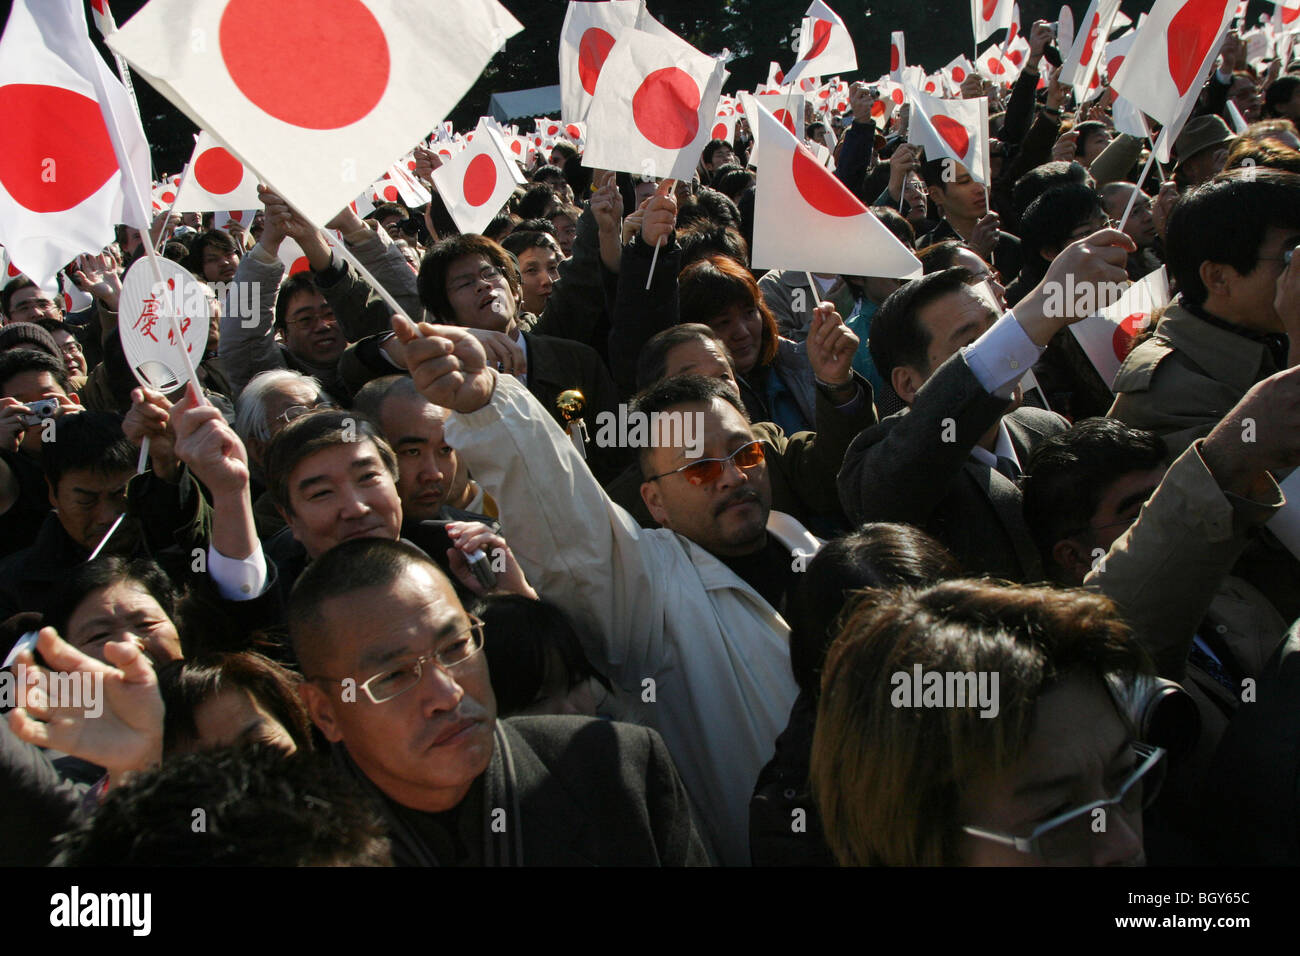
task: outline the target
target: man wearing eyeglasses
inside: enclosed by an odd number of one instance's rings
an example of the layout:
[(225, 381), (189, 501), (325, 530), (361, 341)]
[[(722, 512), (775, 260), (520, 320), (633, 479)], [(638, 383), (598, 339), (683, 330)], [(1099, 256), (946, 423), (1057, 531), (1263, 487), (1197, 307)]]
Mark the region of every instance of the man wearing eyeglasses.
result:
[(703, 834), (717, 860), (729, 865), (748, 864), (748, 803), (755, 780), (785, 725), (797, 690), (789, 665), (788, 626), (779, 611), (788, 587), (820, 543), (791, 517), (771, 510), (771, 491), (761, 449), (729, 386), (715, 379), (686, 376), (660, 383), (638, 397), (635, 412), (694, 415), (701, 426), (693, 456), (681, 433), (656, 447), (640, 448), (644, 501), (662, 528), (647, 531), (610, 499), (583, 466), (570, 442), (515, 379), (497, 373), (474, 337), (456, 327), (395, 323), (415, 384), (432, 403), (451, 409), (444, 435), (499, 506), (520, 562), (536, 589), (576, 618), (591, 661), (619, 687), (612, 704), (614, 716), (647, 724), (662, 733), (698, 813)]
[(535, 717), (498, 720), (483, 645), (483, 622), (467, 614), (446, 578), (421, 551), (405, 543), (365, 539), (342, 544), (315, 561), (295, 585), (290, 606), (290, 637), (306, 678), (301, 692), (313, 721), (334, 746), (335, 761), (381, 800), (398, 865), (689, 865), (708, 861), (692, 822), (688, 799), (661, 739), (653, 730), (587, 718)]

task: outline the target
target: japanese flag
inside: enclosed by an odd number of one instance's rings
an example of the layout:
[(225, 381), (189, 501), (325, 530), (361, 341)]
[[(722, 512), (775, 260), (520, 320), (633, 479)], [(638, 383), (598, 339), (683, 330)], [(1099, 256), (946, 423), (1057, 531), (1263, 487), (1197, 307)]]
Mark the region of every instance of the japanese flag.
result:
[(805, 73), (810, 77), (831, 75), (836, 73), (851, 72), (857, 69), (856, 54), (851, 36), (843, 20), (820, 0), (813, 0), (806, 13), (801, 26), (798, 60), (785, 77), (785, 84), (792, 84)]
[(1004, 52), (1020, 35), (1020, 25), (1021, 23), (1019, 2), (1013, 4), (1010, 22), (1007, 28), (1007, 34), (1004, 40), (1003, 44)]
[(1271, 22), (1278, 33), (1285, 33), (1300, 30), (1300, 0), (1283, 0), (1274, 3), (1274, 15)]
[(1084, 102), (1102, 61), (1107, 38), (1120, 5), (1120, 0), (1092, 0), (1082, 22), (1082, 27), (1061, 69), (1059, 82), (1073, 86), (1076, 102)]
[(1124, 359), (1132, 349), (1134, 340), (1138, 333), (1150, 326), (1154, 313), (1168, 305), (1171, 296), (1164, 266), (1128, 287), (1119, 299), (1099, 310), (1096, 315), (1073, 324), (1069, 328), (1102, 378), (1108, 385), (1112, 383)]
[(1117, 38), (1106, 43), (1103, 55), (1102, 66), (1108, 79), (1113, 80), (1129, 51), (1137, 35), (1135, 31), (1128, 31)]
[(78, 288), (71, 280), (66, 273), (61, 273), (61, 290), (65, 315), (71, 315), (90, 308), (95, 304), (92, 296)]
[[(5, 125), (4, 143), (0, 148), (0, 238), (15, 266), (43, 287), (50, 284), (61, 267), (81, 253), (99, 250), (113, 240), (115, 223), (143, 221), (150, 183), (149, 149), (124, 87), (110, 72), (90, 41), (84, 13), (79, 0), (15, 0), (0, 45), (0, 113)], [(120, 157), (125, 159), (132, 179), (123, 176)], [(127, 195), (128, 186), (136, 192), (133, 206)]]
[(1010, 28), (1013, 21), (1013, 7), (1016, 0), (971, 0), (971, 6), (974, 35), (976, 44), (982, 43), (999, 30)]
[(435, 6), (388, 0), (220, 0), (153, 0), (106, 42), (199, 126), (210, 132), (311, 222), (327, 221), (403, 152), (443, 120), (510, 36), (523, 28), (496, 0), (440, 0)]
[(975, 72), (975, 68), (964, 55), (959, 55), (941, 69), (954, 87), (959, 87), (971, 73)]
[(709, 139), (719, 139), (729, 143), (734, 142), (735, 128), (739, 115), (733, 111), (727, 112), (719, 110), (719, 114), (715, 119), (714, 125)]
[(784, 84), (785, 75), (776, 61), (771, 61), (769, 65), (769, 76), (767, 82), (767, 86), (779, 87)]
[(899, 84), (903, 81), (903, 69), (906, 65), (904, 33), (900, 31), (891, 32), (890, 63), (890, 79)]
[(562, 115), (566, 122), (584, 121), (587, 117), (599, 74), (622, 29), (635, 27), (640, 4), (638, 0), (603, 0), (603, 2), (569, 2), (560, 37), (559, 57)]
[(742, 91), (740, 97), (744, 113), (749, 122), (752, 144), (748, 164), (757, 168), (759, 161), (758, 143), (761, 137), (761, 125), (755, 120), (762, 105), (789, 134), (802, 141), (802, 128), (795, 125), (795, 118), (804, 115), (803, 94), (790, 94), (778, 92), (750, 94)]
[(1204, 80), (1214, 61), (1231, 22), (1235, 7), (1234, 0), (1156, 0), (1148, 18), (1136, 29), (1136, 38), (1118, 73), (1110, 79), (1112, 87), (1149, 116), (1168, 127), (1178, 126), (1170, 135), (1176, 136), (1190, 110), (1188, 103), (1198, 97)]
[(722, 86), (727, 74), (720, 59), (712, 59), (675, 37), (661, 37), (637, 30), (626, 30), (619, 38), (606, 61), (587, 119), (587, 144), (583, 164), (593, 168), (622, 171), (655, 178), (690, 179), (711, 136)]
[(973, 99), (936, 99), (909, 88), (907, 94), (912, 106), (907, 142), (922, 146), (929, 161), (947, 156), (963, 165), (974, 180), (987, 186), (991, 183), (988, 136), (988, 100), (985, 96)]
[(915, 256), (765, 108), (755, 105), (755, 130), (762, 130), (756, 145), (762, 171), (755, 198), (754, 238), (751, 258), (754, 268), (788, 269), (911, 279), (921, 275), (922, 266)]
[(277, 252), (277, 257), (285, 268), (285, 278), (301, 272), (310, 270), (310, 263), (300, 245), (290, 237), (286, 236), (282, 240)]
[(503, 207), (517, 185), (523, 185), (526, 181), (498, 133), (481, 120), (471, 143), (466, 149), (434, 171), (432, 175), (435, 186), (461, 233), (480, 234)]
[(977, 65), (978, 73), (996, 85), (1003, 86), (1011, 84), (1020, 71), (1008, 55), (1011, 51), (1004, 53), (1001, 47), (993, 46), (979, 55)]
[(246, 231), (251, 224), (256, 214), (256, 210), (230, 210), (214, 212), (213, 223), (213, 228), (230, 232), (232, 224), (241, 227)]
[(257, 179), (234, 155), (206, 132), (201, 132), (185, 177), (182, 182), (173, 209), (178, 212), (199, 211), (222, 211), (250, 209), (262, 205), (257, 190)]

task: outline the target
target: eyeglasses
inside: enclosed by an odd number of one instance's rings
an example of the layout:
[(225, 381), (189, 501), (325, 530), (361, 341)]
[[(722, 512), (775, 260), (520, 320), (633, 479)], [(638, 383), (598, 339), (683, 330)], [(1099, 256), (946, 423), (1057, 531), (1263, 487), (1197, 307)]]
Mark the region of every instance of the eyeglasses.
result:
[(449, 291), (453, 293), (459, 293), (471, 288), (481, 281), (492, 282), (503, 277), (502, 271), (494, 265), (485, 266), (476, 276), (466, 276), (459, 279), (448, 287)]
[(311, 405), (291, 405), (278, 415), (275, 420), (287, 424), (300, 417), (313, 411), (337, 409), (338, 405), (330, 401), (321, 400)]
[(332, 323), (336, 321), (336, 317), (332, 307), (326, 306), (320, 308), (302, 312), (287, 320), (286, 325), (299, 329), (304, 329), (312, 327), (319, 321)]
[[(446, 672), (470, 659), (480, 652), (484, 645), (484, 622), (473, 615), (468, 615), (470, 624), (447, 640), (438, 648), (395, 667), (383, 671), (370, 677), (359, 685), (373, 703), (380, 704), (390, 701), (416, 686), (422, 678), (425, 665), (431, 663)], [(342, 683), (340, 679), (319, 677), (311, 679), (335, 684)]]
[(650, 477), (646, 481), (654, 481), (673, 474), (681, 473), (689, 483), (699, 486), (715, 482), (722, 476), (725, 466), (733, 461), (739, 469), (748, 469), (761, 465), (765, 459), (762, 443), (757, 441), (743, 445), (724, 458), (699, 459), (671, 471)]
[(1022, 853), (1034, 855), (1046, 861), (1071, 861), (1086, 857), (1091, 842), (1095, 837), (1093, 810), (1117, 806), (1126, 816), (1133, 817), (1151, 805), (1159, 793), (1165, 769), (1162, 759), (1166, 753), (1164, 748), (1133, 742), (1132, 747), (1138, 763), (1113, 797), (1091, 802), (1064, 812), (1035, 827), (1027, 836), (1021, 837), (977, 827), (962, 826), (963, 832), (1004, 845), (1010, 846)]

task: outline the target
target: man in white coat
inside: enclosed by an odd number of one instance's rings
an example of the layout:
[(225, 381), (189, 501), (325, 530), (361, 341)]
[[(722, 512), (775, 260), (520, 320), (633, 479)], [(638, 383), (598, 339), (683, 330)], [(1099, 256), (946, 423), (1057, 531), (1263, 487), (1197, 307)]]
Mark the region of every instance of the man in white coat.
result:
[(644, 393), (633, 412), (681, 412), (701, 430), (676, 433), (674, 441), (641, 450), (644, 500), (662, 529), (646, 530), (607, 497), (564, 433), (521, 383), (488, 367), (479, 341), (462, 329), (396, 320), (415, 384), (430, 401), (452, 410), (444, 434), (499, 505), (502, 522), (511, 528), (511, 548), (540, 594), (566, 609), (578, 622), (594, 664), (616, 684), (615, 717), (645, 723), (661, 732), (686, 785), (713, 853), (724, 865), (748, 864), (748, 803), (758, 773), (771, 755), (797, 692), (789, 661), (788, 626), (779, 612), (786, 592), (820, 542), (789, 515), (771, 511), (769, 483), (761, 452), (736, 397), (724, 382), (692, 376), (669, 379)]

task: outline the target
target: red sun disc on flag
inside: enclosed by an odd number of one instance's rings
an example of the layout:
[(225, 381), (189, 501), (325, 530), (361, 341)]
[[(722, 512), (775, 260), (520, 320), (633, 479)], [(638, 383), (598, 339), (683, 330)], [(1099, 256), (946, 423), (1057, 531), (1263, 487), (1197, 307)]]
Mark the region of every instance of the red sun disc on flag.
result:
[(896, 44), (891, 44), (890, 55), (890, 71), (893, 72), (898, 70), (899, 66), (899, 52)]
[(680, 149), (690, 144), (695, 138), (699, 130), (698, 111), (701, 99), (700, 91), (694, 79), (687, 72), (675, 67), (669, 67), (651, 72), (640, 85), (633, 97), (633, 118), (638, 129), (647, 140), (662, 149)]
[(813, 23), (813, 44), (804, 59), (810, 60), (820, 55), (826, 48), (829, 42), (834, 25), (829, 21), (818, 19)]
[(160, 194), (160, 199), (165, 203), (170, 204), (174, 203), (176, 196), (173, 191), (168, 190)]
[(899, 106), (903, 105), (904, 99), (904, 94), (901, 88), (895, 88), (891, 94), (891, 98), (895, 104)]
[(713, 128), (711, 135), (711, 139), (725, 139), (726, 137), (727, 129), (726, 124), (720, 123)]
[(999, 0), (982, 0), (981, 14), (983, 21), (991, 21), (998, 7)]
[(785, 128), (793, 134), (795, 130), (793, 119), (790, 113), (783, 109), (777, 109), (773, 115)]
[(861, 214), (866, 210), (861, 202), (833, 175), (812, 156), (803, 145), (798, 145), (794, 152), (792, 166), (793, 181), (802, 198), (823, 214), (842, 218)]
[(582, 137), (581, 130), (574, 124), (568, 124), (566, 127), (566, 132), (568, 136), (575, 140), (580, 140)]
[(1166, 33), (1169, 72), (1180, 95), (1184, 96), (1197, 79), (1200, 68), (1217, 36), (1224, 11), (1222, 0), (1187, 0), (1169, 22)]
[(520, 155), (522, 154), (522, 144), (518, 141), (513, 141), (511, 144), (511, 149), (515, 154)]
[(17, 278), (23, 274), (11, 263), (9, 263), (6, 270), (8, 278)]
[(63, 293), (64, 308), (65, 314), (72, 312), (73, 303), (70, 294), (66, 293)]
[(778, 70), (775, 75), (775, 80), (777, 85), (781, 85), (784, 83), (784, 79), (785, 75), (783, 71)]
[(382, 193), (382, 197), (385, 201), (392, 202), (397, 202), (400, 196), (399, 190), (393, 185), (388, 185), (383, 188)]
[(238, 187), (243, 178), (243, 165), (223, 147), (218, 146), (207, 149), (199, 156), (194, 165), (194, 174), (196, 182), (206, 191), (215, 195), (226, 194)]
[(1011, 50), (1006, 53), (1006, 58), (1018, 67), (1023, 59), (1023, 50)]
[(952, 70), (952, 77), (955, 82), (959, 83), (963, 82), (966, 76), (965, 70), (960, 66), (955, 66)]
[(0, 87), (0, 113), (9, 131), (40, 131), (40, 135), (9, 135), (0, 151), (0, 182), (17, 203), (36, 213), (60, 212), (74, 207), (98, 191), (118, 170), (117, 160), (97, 101), (62, 87), (34, 84), (11, 84)]
[(1107, 73), (1109, 77), (1113, 79), (1117, 73), (1125, 58), (1123, 54), (1119, 56), (1114, 57), (1107, 66)]
[(1281, 19), (1284, 24), (1290, 24), (1300, 18), (1300, 7), (1294, 8), (1295, 9), (1284, 6), (1281, 11)]
[(288, 275), (292, 276), (298, 273), (310, 270), (310, 264), (308, 260), (305, 256), (300, 256), (293, 262), (288, 271)]
[(932, 81), (927, 81), (924, 92), (929, 93), (934, 93), (936, 89), (936, 84)]
[(931, 122), (939, 136), (953, 149), (957, 156), (964, 159), (969, 148), (970, 140), (968, 131), (962, 124), (945, 115), (936, 115), (931, 118)]
[(479, 207), (488, 202), (496, 188), (497, 176), (496, 164), (488, 154), (481, 153), (470, 161), (463, 178), (463, 192), (467, 202), (474, 207)]
[(579, 75), (582, 87), (590, 95), (594, 94), (599, 74), (608, 55), (615, 42), (614, 37), (603, 29), (592, 27), (585, 31), (580, 40), (578, 61)]
[(884, 102), (880, 100), (876, 100), (871, 107), (871, 116), (874, 118), (878, 118), (884, 115), (886, 111), (886, 108)]
[(1112, 344), (1116, 356), (1119, 360), (1123, 361), (1132, 349), (1136, 337), (1149, 323), (1149, 316), (1145, 313), (1138, 312), (1127, 316), (1118, 324), (1113, 334)]
[(996, 76), (1004, 74), (1006, 70), (1000, 59), (995, 56), (987, 59), (987, 66), (990, 73)]
[[(391, 67), (389, 47), (382, 26), (361, 0), (277, 0), (272, 5), (260, 0), (230, 0), (221, 17), (219, 32), (221, 55), (233, 82), (249, 101), (269, 115), (285, 123), (306, 129), (331, 130), (351, 125), (368, 115), (382, 99), (389, 83)], [(264, 45), (249, 40), (255, 37), (296, 37), (298, 42), (278, 44), (271, 69)]]
[(1085, 65), (1091, 62), (1094, 46), (1098, 36), (1100, 21), (1100, 17), (1099, 13), (1094, 13), (1081, 56), (1080, 63)]

